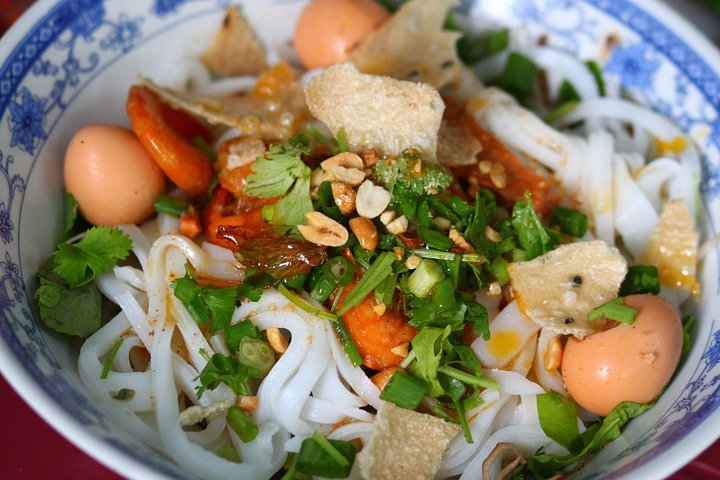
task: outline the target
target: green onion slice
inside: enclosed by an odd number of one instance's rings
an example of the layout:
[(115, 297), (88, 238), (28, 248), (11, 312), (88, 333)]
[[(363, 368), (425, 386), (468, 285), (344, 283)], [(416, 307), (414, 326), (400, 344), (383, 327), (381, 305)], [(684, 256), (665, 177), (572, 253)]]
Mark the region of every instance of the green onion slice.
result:
[(635, 308), (624, 306), (624, 301), (622, 297), (617, 298), (598, 307), (588, 314), (587, 319), (589, 321), (593, 321), (602, 318), (608, 318), (625, 324), (632, 325), (636, 320), (638, 312)]
[(112, 364), (117, 353), (125, 338), (119, 338), (115, 343), (109, 352), (107, 358), (104, 363), (100, 378), (105, 379), (108, 377)]

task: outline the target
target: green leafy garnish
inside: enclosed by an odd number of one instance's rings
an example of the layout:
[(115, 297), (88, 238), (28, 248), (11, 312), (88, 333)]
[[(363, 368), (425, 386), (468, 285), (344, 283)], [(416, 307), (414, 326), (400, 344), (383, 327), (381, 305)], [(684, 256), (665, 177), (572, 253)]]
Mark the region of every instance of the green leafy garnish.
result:
[(236, 406), (231, 406), (227, 412), (227, 420), (228, 424), (237, 434), (244, 443), (248, 443), (254, 440), (257, 436), (259, 432), (259, 428), (254, 424), (252, 420), (243, 410)]
[(72, 194), (66, 192), (65, 197), (65, 229), (64, 231), (67, 236), (72, 230), (78, 215), (78, 204), (76, 200)]
[(627, 296), (637, 294), (649, 294), (658, 295), (660, 292), (660, 286), (659, 273), (657, 267), (652, 265), (633, 265), (628, 268), (628, 271), (620, 287), (619, 296)]
[(567, 398), (556, 392), (552, 391), (537, 396), (537, 404), (539, 419), (542, 428), (546, 435), (554, 440), (562, 446), (570, 450), (572, 443), (579, 434), (575, 404), (571, 399)]
[(307, 438), (303, 441), (295, 463), (295, 468), (298, 472), (326, 478), (344, 478), (349, 475), (356, 456), (356, 449), (351, 443), (344, 441), (327, 439), (316, 431), (311, 438)]
[(634, 323), (639, 312), (635, 309), (624, 305), (624, 301), (622, 297), (619, 297), (596, 308), (587, 315), (587, 321), (593, 321), (602, 318), (606, 318), (630, 325)]
[(265, 207), (264, 213), (271, 223), (276, 226), (293, 226), (305, 223), (305, 213), (313, 210), (312, 201), (310, 197), (310, 182), (311, 170), (302, 160), (302, 155), (310, 153), (308, 137), (300, 135), (282, 144), (272, 145), (263, 157), (259, 157), (251, 166), (252, 174), (247, 177), (247, 182), (244, 188), (244, 194), (263, 198), (284, 197), (274, 205)]
[(689, 351), (692, 343), (691, 336), (696, 321), (696, 317), (691, 314), (682, 317), (683, 335), (683, 342), (681, 354), (683, 356)]
[(393, 197), (408, 197), (419, 198), (430, 195), (435, 195), (443, 192), (452, 182), (452, 177), (441, 165), (424, 163), (413, 150), (406, 150), (398, 157), (384, 158), (378, 161), (373, 169), (373, 175), (377, 182), (393, 194)]
[(253, 301), (258, 301), (262, 294), (262, 290), (256, 289), (248, 285), (242, 285), (235, 288), (219, 288), (201, 287), (194, 278), (188, 264), (186, 266), (186, 275), (171, 282), (174, 294), (183, 304), (196, 322), (203, 327), (210, 319), (210, 332), (213, 333), (228, 327), (237, 302), (241, 296), (246, 297)]
[(485, 32), (475, 36), (465, 35), (458, 40), (457, 47), (458, 57), (467, 65), (472, 65), (483, 59), (501, 52), (507, 49), (509, 45), (510, 33), (509, 29), (504, 28), (490, 32)]
[(552, 250), (555, 246), (553, 240), (546, 230), (533, 206), (530, 193), (526, 191), (525, 196), (525, 201), (520, 200), (515, 204), (512, 214), (512, 224), (517, 232), (520, 247), (525, 250), (525, 260), (531, 260)]
[(444, 329), (429, 327), (425, 327), (420, 329), (415, 337), (411, 341), (412, 347), (412, 351), (415, 352), (416, 362), (411, 367), (410, 372), (416, 377), (426, 382), (429, 387), (428, 394), (432, 396), (437, 396), (442, 395), (444, 391), (438, 380), (438, 369), (443, 354), (442, 345), (446, 338), (447, 339), (451, 331), (449, 326)]
[(53, 270), (67, 281), (69, 288), (76, 288), (87, 284), (97, 276), (111, 270), (118, 260), (125, 259), (132, 247), (132, 240), (120, 230), (105, 226), (91, 227), (79, 242), (73, 244), (65, 243), (60, 243), (57, 249), (53, 254), (53, 259), (56, 263)]
[(513, 52), (509, 56), (504, 70), (497, 84), (501, 88), (515, 97), (521, 102), (528, 98), (532, 94), (537, 74), (537, 66), (531, 59), (517, 52)]
[(198, 376), (201, 386), (197, 388), (197, 395), (199, 399), (205, 390), (213, 390), (218, 387), (221, 383), (225, 383), (236, 395), (250, 395), (251, 391), (248, 384), (249, 380), (256, 377), (258, 373), (255, 369), (241, 363), (238, 359), (215, 352)]

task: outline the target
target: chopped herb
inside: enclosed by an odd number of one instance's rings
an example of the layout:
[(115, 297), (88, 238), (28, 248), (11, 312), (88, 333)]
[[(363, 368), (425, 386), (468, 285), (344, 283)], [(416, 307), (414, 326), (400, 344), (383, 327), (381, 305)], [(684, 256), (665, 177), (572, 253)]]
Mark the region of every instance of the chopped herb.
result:
[(537, 406), (540, 425), (546, 435), (554, 440), (564, 447), (570, 450), (573, 442), (579, 434), (575, 404), (571, 399), (565, 397), (554, 391), (551, 391), (537, 396)]
[(224, 443), (215, 449), (215, 454), (219, 457), (234, 463), (240, 463), (241, 459), (240, 455), (233, 445), (229, 443)]
[(628, 268), (628, 271), (620, 287), (619, 296), (627, 296), (637, 294), (649, 294), (658, 295), (660, 292), (660, 283), (658, 270), (656, 266), (650, 265), (633, 265)]
[(319, 432), (315, 432), (312, 437), (303, 440), (294, 468), (299, 472), (325, 478), (345, 478), (350, 474), (356, 455), (356, 449), (350, 442), (336, 440), (329, 440), (322, 436)]
[(580, 95), (572, 84), (572, 83), (567, 80), (563, 80), (559, 88), (558, 95), (558, 102), (562, 103), (571, 102), (579, 102), (582, 100)]
[(520, 200), (515, 204), (512, 214), (512, 224), (517, 233), (520, 246), (525, 252), (525, 260), (531, 260), (552, 250), (555, 246), (552, 239), (546, 230), (532, 204), (530, 193), (525, 191), (525, 201)]
[(459, 58), (467, 65), (472, 65), (483, 59), (501, 52), (507, 49), (509, 45), (510, 34), (509, 29), (504, 28), (496, 31), (482, 33), (474, 36), (465, 35), (458, 40), (457, 49)]
[(415, 337), (411, 340), (412, 350), (416, 356), (416, 361), (410, 368), (411, 374), (422, 380), (429, 386), (428, 393), (431, 396), (436, 397), (443, 394), (444, 391), (438, 380), (438, 370), (442, 356), (442, 345), (445, 340), (450, 334), (451, 330), (449, 326), (443, 329), (430, 327), (424, 327), (420, 329)]
[(270, 219), (270, 223), (277, 226), (293, 226), (305, 223), (305, 213), (313, 210), (310, 195), (310, 183), (311, 169), (302, 162), (302, 155), (310, 152), (308, 137), (300, 135), (282, 144), (272, 145), (263, 157), (259, 157), (251, 166), (252, 174), (247, 177), (247, 181), (243, 193), (247, 195), (263, 198), (284, 197), (271, 208), (265, 207)]
[(263, 340), (253, 338), (250, 336), (246, 336), (241, 339), (237, 353), (237, 357), (243, 364), (256, 370), (256, 378), (265, 378), (275, 363), (275, 357), (274, 352), (268, 343)]
[(308, 313), (326, 318), (335, 321), (337, 320), (337, 315), (318, 308), (313, 307), (288, 289), (282, 283), (277, 287), (279, 292), (289, 300), (295, 306)]
[(587, 315), (587, 321), (593, 321), (602, 318), (606, 318), (630, 325), (634, 323), (639, 312), (635, 309), (624, 305), (624, 301), (622, 297), (619, 297), (596, 308)]
[(165, 194), (161, 194), (156, 199), (154, 203), (154, 208), (156, 212), (161, 213), (175, 217), (179, 217), (187, 210), (190, 205), (188, 201), (180, 198), (170, 196)]
[(258, 301), (263, 292), (248, 285), (242, 285), (235, 288), (221, 288), (201, 287), (193, 277), (190, 267), (186, 263), (186, 275), (171, 282), (174, 294), (182, 303), (196, 322), (203, 327), (210, 319), (210, 332), (213, 333), (228, 327), (238, 299), (242, 296), (246, 297), (254, 301)]
[(78, 215), (78, 204), (74, 196), (66, 191), (65, 196), (65, 228), (64, 232), (67, 236), (72, 230)]
[(390, 252), (384, 252), (378, 256), (367, 271), (348, 294), (344, 297), (342, 306), (337, 312), (340, 316), (344, 314), (352, 308), (360, 304), (370, 292), (371, 292), (392, 273), (392, 266), (396, 258), (394, 253)]
[(225, 383), (236, 395), (248, 395), (251, 393), (248, 385), (249, 380), (257, 376), (257, 370), (241, 363), (238, 359), (218, 353), (215, 353), (209, 360), (207, 364), (200, 373), (198, 378), (201, 384), (197, 389), (197, 395), (199, 399), (205, 390), (213, 390), (218, 387), (221, 383)]
[(53, 254), (53, 259), (56, 263), (53, 270), (67, 281), (69, 288), (75, 288), (85, 285), (90, 282), (97, 276), (111, 270), (118, 260), (126, 259), (132, 247), (132, 242), (128, 236), (118, 229), (105, 226), (91, 227), (79, 242), (72, 244), (63, 242), (58, 245), (57, 249)]
[(446, 365), (442, 365), (437, 368), (437, 372), (448, 376), (466, 384), (478, 387), (486, 388), (494, 390), (500, 389), (495, 381), (477, 376)]
[(393, 374), (387, 384), (380, 392), (380, 399), (391, 402), (403, 408), (414, 410), (419, 404), (427, 390), (427, 384), (423, 381), (419, 379), (399, 371)]
[(423, 259), (408, 279), (408, 288), (412, 294), (420, 298), (425, 298), (436, 284), (445, 278), (444, 269), (440, 264), (432, 260), (427, 259)]
[(376, 181), (393, 194), (393, 197), (418, 198), (441, 193), (452, 183), (452, 177), (441, 165), (424, 163), (413, 150), (405, 150), (400, 157), (383, 158), (379, 160), (373, 168), (373, 175)]
[(342, 127), (338, 132), (336, 136), (336, 140), (338, 145), (338, 148), (339, 152), (347, 152), (348, 150), (344, 129)]
[(585, 63), (593, 75), (597, 84), (599, 93), (601, 97), (606, 96), (606, 85), (603, 76), (602, 69), (598, 63), (594, 60), (590, 60)]
[(584, 214), (576, 210), (558, 206), (554, 210), (550, 216), (549, 221), (549, 225), (559, 227), (562, 233), (577, 238), (581, 238), (586, 234), (588, 227), (588, 217)]
[(229, 326), (224, 329), (224, 337), (226, 345), (231, 352), (237, 352), (241, 341), (245, 337), (249, 337), (255, 339), (260, 339), (261, 335), (260, 331), (250, 320), (246, 319)]
[(116, 355), (124, 340), (124, 338), (119, 338), (115, 343), (111, 349), (108, 353), (107, 357), (104, 363), (100, 378), (105, 379), (108, 377), (112, 364)]
[(562, 104), (557, 107), (549, 112), (545, 117), (545, 122), (549, 124), (555, 123), (567, 115), (571, 112), (576, 109), (579, 103), (575, 101), (570, 101)]
[(443, 250), (449, 250), (453, 246), (453, 242), (445, 235), (435, 230), (423, 227), (418, 227), (417, 231), (426, 246), (432, 249)]
[(515, 97), (521, 102), (528, 98), (532, 94), (537, 74), (537, 67), (533, 61), (527, 57), (517, 52), (512, 52), (509, 56), (504, 70), (497, 84), (501, 88)]
[(244, 443), (248, 443), (254, 440), (257, 436), (259, 432), (259, 428), (253, 422), (249, 416), (240, 408), (236, 406), (231, 406), (227, 412), (227, 420), (229, 425), (237, 434)]
[(112, 398), (119, 401), (129, 401), (133, 399), (135, 395), (136, 391), (132, 389), (123, 388), (117, 391), (110, 391), (109, 393)]

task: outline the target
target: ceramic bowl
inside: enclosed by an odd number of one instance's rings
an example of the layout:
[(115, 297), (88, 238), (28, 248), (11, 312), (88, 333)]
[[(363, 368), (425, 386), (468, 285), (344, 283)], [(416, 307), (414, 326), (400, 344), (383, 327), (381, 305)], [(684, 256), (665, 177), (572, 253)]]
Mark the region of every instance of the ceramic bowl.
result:
[[(95, 122), (127, 124), (124, 106), (126, 91), (138, 74), (165, 79), (184, 58), (198, 55), (221, 19), (228, 0), (41, 0), (34, 5), (0, 41), (0, 369), (9, 382), (42, 417), (81, 449), (126, 477), (146, 479), (189, 476), (164, 456), (140, 444), (124, 431), (122, 423), (93, 399), (79, 381), (76, 362), (78, 343), (52, 333), (38, 324), (33, 299), (38, 265), (50, 254), (63, 229), (62, 161), (66, 144), (78, 127)], [(704, 234), (712, 237), (720, 224), (720, 55), (693, 27), (661, 3), (651, 0), (463, 0), (457, 8), (485, 21), (523, 29), (532, 37), (545, 36), (548, 43), (585, 58), (601, 58), (608, 81), (621, 83), (636, 98), (671, 118), (696, 141), (703, 151), (703, 174), (699, 182)], [(674, 472), (713, 442), (720, 435), (720, 346), (719, 256), (716, 248), (705, 258), (702, 271), (703, 289), (693, 347), (672, 382), (652, 410), (632, 422), (623, 434), (581, 471), (580, 478), (660, 478)], [(245, 12), (267, 45), (287, 51), (292, 25), (304, 2), (295, 0), (244, 0)], [(606, 45), (610, 35), (620, 42), (609, 52)]]

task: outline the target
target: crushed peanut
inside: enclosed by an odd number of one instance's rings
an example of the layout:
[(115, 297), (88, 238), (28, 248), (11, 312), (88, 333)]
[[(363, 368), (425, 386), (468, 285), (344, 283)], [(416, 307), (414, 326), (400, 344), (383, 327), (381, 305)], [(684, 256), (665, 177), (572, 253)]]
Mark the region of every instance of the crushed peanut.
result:
[(289, 345), (287, 339), (284, 335), (279, 328), (272, 327), (265, 330), (268, 341), (271, 347), (276, 353), (281, 354), (285, 353)]

